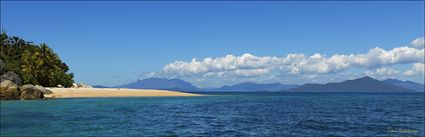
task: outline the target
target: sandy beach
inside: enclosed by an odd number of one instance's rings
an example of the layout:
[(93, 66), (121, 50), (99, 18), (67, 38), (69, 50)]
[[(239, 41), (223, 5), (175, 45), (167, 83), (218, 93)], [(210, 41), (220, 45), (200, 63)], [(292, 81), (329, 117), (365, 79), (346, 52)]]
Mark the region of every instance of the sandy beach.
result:
[(114, 88), (113, 88), (48, 88), (54, 93), (49, 95), (45, 95), (46, 98), (80, 98), (101, 97), (129, 97), (156, 96), (201, 96), (203, 95), (196, 94), (186, 93), (174, 91), (161, 90), (139, 89)]

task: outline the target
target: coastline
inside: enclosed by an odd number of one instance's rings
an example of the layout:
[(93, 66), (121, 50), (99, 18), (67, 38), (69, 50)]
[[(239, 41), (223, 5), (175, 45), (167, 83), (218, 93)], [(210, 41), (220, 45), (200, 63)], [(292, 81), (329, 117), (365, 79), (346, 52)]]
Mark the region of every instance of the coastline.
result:
[(177, 96), (202, 96), (204, 95), (188, 93), (173, 91), (164, 90), (142, 89), (138, 89), (116, 88), (47, 88), (50, 89), (53, 93), (54, 94), (46, 95), (45, 94), (45, 98), (82, 98), (103, 97), (161, 97), (168, 96), (172, 97)]

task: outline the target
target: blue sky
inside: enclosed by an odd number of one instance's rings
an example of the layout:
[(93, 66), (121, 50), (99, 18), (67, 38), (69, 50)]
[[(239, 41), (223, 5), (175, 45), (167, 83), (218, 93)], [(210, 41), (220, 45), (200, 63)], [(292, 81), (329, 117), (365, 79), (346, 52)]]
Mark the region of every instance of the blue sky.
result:
[[(230, 54), (236, 57), (241, 57), (245, 54), (260, 58), (269, 56), (273, 57), (284, 58), (289, 54), (304, 54), (307, 58), (319, 52), (321, 56), (331, 57), (336, 54), (366, 54), (371, 49), (376, 47), (388, 51), (398, 47), (407, 46), (414, 40), (424, 36), (424, 1), (396, 2), (241, 2), (220, 2), (216, 1), (200, 2), (107, 2), (103, 1), (89, 2), (21, 2), (1, 1), (1, 27), (10, 35), (15, 35), (37, 43), (46, 43), (57, 52), (75, 75), (75, 80), (91, 84), (118, 85), (151, 76), (166, 77), (178, 77), (204, 87), (249, 81), (260, 82), (281, 82), (294, 84), (309, 82), (321, 83), (340, 80), (341, 75), (345, 78), (349, 75), (353, 77), (369, 74), (381, 79), (389, 77), (410, 80), (423, 83), (423, 74), (417, 75), (401, 75), (418, 63), (423, 64), (423, 60), (414, 60), (378, 64), (377, 66), (369, 65), (351, 65), (347, 68), (313, 73), (307, 70), (298, 73), (282, 74), (286, 69), (273, 70), (251, 75), (228, 75), (229, 77), (210, 76), (206, 73), (214, 71), (214, 75), (218, 74), (223, 71), (233, 71), (247, 68), (234, 68), (219, 70), (204, 64), (208, 68), (199, 71), (196, 60), (192, 66), (169, 68), (164, 72), (165, 66), (181, 61), (190, 64), (192, 59), (196, 58), (201, 61), (209, 57), (216, 59)], [(376, 75), (377, 69), (387, 72), (392, 70), (400, 71), (396, 74)], [(181, 69), (194, 68), (197, 70), (188, 71)], [(270, 63), (267, 68), (271, 67)]]

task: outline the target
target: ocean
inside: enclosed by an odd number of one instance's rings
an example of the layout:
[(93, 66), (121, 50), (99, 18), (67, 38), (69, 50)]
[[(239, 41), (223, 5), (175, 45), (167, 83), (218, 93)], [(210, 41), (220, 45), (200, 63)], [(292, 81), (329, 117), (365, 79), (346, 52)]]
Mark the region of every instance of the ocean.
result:
[(1, 136), (263, 136), (407, 136), (424, 136), (424, 93), (293, 93), (276, 93), (258, 92), (256, 93), (205, 93), (209, 96), (193, 97), (140, 97), (118, 98), (88, 98), (60, 99), (25, 101), (1, 101)]

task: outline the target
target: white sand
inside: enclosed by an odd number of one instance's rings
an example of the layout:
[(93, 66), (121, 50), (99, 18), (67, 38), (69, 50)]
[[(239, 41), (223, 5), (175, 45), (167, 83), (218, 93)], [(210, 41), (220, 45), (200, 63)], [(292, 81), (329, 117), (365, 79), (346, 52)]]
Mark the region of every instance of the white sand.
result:
[(137, 89), (115, 88), (48, 88), (54, 93), (49, 95), (45, 95), (46, 98), (79, 98), (100, 97), (133, 97), (152, 96), (201, 96), (203, 95), (196, 94), (186, 93), (174, 91), (160, 90)]

